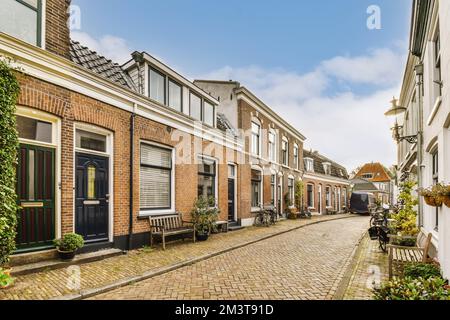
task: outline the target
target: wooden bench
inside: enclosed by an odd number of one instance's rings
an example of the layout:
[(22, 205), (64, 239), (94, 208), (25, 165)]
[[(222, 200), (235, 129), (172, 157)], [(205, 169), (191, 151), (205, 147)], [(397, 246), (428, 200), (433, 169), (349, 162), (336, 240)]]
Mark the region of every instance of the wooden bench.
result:
[(387, 247), (389, 256), (389, 279), (392, 279), (394, 275), (399, 275), (403, 274), (403, 269), (406, 264), (411, 263), (417, 262), (428, 263), (429, 261), (429, 251), (431, 244), (432, 234), (430, 233), (427, 237), (424, 233), (420, 232), (417, 238), (415, 247), (411, 247), (395, 245), (391, 244), (395, 240), (401, 240), (416, 239), (413, 237), (402, 237), (390, 235), (390, 243)]
[(179, 235), (183, 235), (183, 241), (185, 234), (191, 234), (194, 242), (195, 242), (195, 229), (191, 222), (183, 221), (181, 212), (174, 215), (160, 216), (149, 216), (150, 230), (150, 242), (151, 248), (153, 245), (153, 237), (159, 237), (162, 239), (163, 249), (167, 249), (165, 245), (167, 236)]

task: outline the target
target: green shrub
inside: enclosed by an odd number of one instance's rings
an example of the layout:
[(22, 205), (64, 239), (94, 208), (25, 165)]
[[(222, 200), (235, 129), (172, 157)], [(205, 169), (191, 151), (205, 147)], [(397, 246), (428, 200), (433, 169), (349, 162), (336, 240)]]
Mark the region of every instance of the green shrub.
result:
[(17, 219), (17, 210), (15, 186), (16, 182), (16, 174), (18, 139), (16, 128), (16, 119), (15, 115), (16, 107), (16, 103), (20, 90), (19, 84), (11, 68), (7, 62), (0, 60), (0, 266), (9, 262), (9, 256), (15, 249), (15, 243)]
[(84, 240), (82, 236), (74, 233), (70, 233), (65, 235), (62, 239), (58, 239), (54, 241), (55, 246), (61, 251), (70, 252), (75, 251), (78, 249), (82, 248), (84, 245)]
[(11, 277), (9, 273), (7, 273), (4, 269), (0, 268), (0, 288), (9, 286), (14, 283), (14, 278)]
[(400, 187), (401, 191), (398, 198), (399, 202), (402, 203), (401, 208), (398, 213), (392, 215), (392, 219), (394, 220), (393, 227), (396, 234), (402, 236), (415, 236), (419, 233), (419, 229), (417, 226), (417, 214), (416, 207), (418, 204), (418, 198), (413, 196), (413, 190), (417, 183), (413, 181), (405, 181)]
[(374, 299), (377, 300), (450, 300), (450, 292), (444, 288), (446, 281), (440, 277), (434, 278), (432, 277), (427, 279), (421, 278), (415, 279), (407, 277), (409, 278), (397, 278), (385, 284), (380, 288), (374, 289)]
[(207, 198), (203, 197), (199, 197), (195, 202), (193, 208), (191, 212), (191, 217), (192, 221), (198, 234), (205, 235), (210, 233), (210, 231), (216, 231), (217, 227), (216, 224), (220, 211), (216, 205), (216, 201), (214, 197)]
[(441, 273), (440, 268), (433, 264), (419, 263), (411, 263), (407, 265), (406, 265), (404, 269), (404, 277), (407, 277), (415, 279), (420, 278), (428, 279), (431, 278), (437, 278), (441, 277)]

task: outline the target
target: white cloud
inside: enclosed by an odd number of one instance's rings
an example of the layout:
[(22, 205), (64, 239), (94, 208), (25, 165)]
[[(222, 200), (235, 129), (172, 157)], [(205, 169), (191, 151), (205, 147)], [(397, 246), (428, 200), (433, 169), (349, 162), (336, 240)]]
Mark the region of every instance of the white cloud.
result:
[[(300, 74), (279, 69), (266, 69), (256, 66), (233, 68), (228, 66), (199, 77), (200, 79), (235, 80), (251, 90), (307, 137), (306, 148), (311, 148), (346, 166), (349, 171), (366, 162), (379, 161), (389, 166), (395, 162), (395, 146), (390, 133), (390, 119), (385, 118), (384, 113), (393, 95), (399, 94), (399, 85), (403, 72), (404, 56), (389, 49), (376, 49), (364, 56), (352, 57), (336, 57), (321, 63), (312, 72)], [(371, 90), (363, 90), (369, 94), (357, 95), (351, 87), (355, 85), (362, 85)], [(347, 87), (336, 93), (330, 94), (331, 89), (336, 89), (335, 83), (345, 83)]]
[(399, 76), (403, 70), (403, 62), (406, 56), (397, 53), (387, 48), (373, 50), (368, 55), (355, 57), (347, 57), (339, 56), (326, 61), (322, 62), (321, 67), (325, 73), (338, 79), (352, 83), (382, 85), (393, 85), (398, 83)]
[(114, 36), (110, 35), (105, 35), (98, 39), (96, 39), (87, 33), (75, 31), (71, 31), (71, 37), (73, 40), (78, 41), (83, 45), (96, 52), (117, 63), (122, 64), (126, 62), (131, 59), (131, 54), (133, 51), (125, 40), (119, 37)]

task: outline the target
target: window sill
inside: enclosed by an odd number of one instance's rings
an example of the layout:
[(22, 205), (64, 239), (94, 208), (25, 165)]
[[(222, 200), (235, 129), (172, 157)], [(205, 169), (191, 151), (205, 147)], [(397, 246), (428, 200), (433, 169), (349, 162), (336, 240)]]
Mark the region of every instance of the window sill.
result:
[(432, 110), (428, 119), (427, 120), (427, 124), (429, 127), (432, 123), (437, 114), (442, 103), (442, 96), (439, 96), (437, 97)]
[(147, 219), (148, 217), (155, 216), (173, 215), (177, 214), (175, 210), (154, 210), (150, 211), (148, 210), (146, 211), (140, 211), (138, 215), (138, 219)]
[(251, 210), (252, 213), (260, 212), (261, 210), (261, 208), (257, 207), (252, 207)]

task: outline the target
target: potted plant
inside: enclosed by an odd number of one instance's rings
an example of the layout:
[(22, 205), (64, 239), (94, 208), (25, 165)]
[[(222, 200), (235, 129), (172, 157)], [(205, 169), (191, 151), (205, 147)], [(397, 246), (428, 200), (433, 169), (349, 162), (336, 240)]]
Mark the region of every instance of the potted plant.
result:
[(58, 239), (54, 241), (55, 246), (57, 247), (58, 253), (61, 259), (66, 260), (71, 260), (75, 257), (76, 251), (84, 246), (84, 240), (82, 236), (74, 233), (70, 233), (65, 235), (62, 239)]
[(14, 281), (14, 277), (13, 279), (10, 274), (11, 270), (10, 269), (6, 269), (0, 268), (0, 289), (6, 289), (13, 285)]
[(214, 197), (207, 198), (203, 197), (199, 197), (195, 202), (192, 210), (191, 211), (191, 217), (196, 233), (196, 239), (199, 241), (205, 241), (208, 239), (211, 232), (216, 230), (217, 226), (216, 225), (220, 211), (216, 206), (216, 202)]

